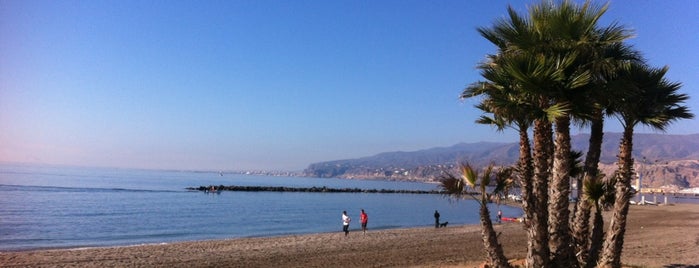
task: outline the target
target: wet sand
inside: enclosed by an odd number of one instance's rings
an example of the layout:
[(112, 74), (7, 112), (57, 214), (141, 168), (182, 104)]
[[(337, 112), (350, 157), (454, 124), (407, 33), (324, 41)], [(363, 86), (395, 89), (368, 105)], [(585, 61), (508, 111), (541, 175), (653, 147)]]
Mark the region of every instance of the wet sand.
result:
[[(447, 267), (476, 267), (485, 260), (479, 226), (468, 225), (443, 228), (416, 228), (370, 231), (365, 235), (358, 231), (352, 231), (347, 238), (341, 232), (261, 238), (250, 238), (188, 242), (154, 245), (101, 248), (0, 252), (0, 267), (223, 267)], [(699, 205), (682, 204), (669, 206), (631, 206), (622, 261), (625, 265), (635, 267), (699, 267)], [(521, 223), (508, 223), (495, 226), (500, 234), (499, 238), (508, 258), (523, 258), (526, 253), (526, 238)]]

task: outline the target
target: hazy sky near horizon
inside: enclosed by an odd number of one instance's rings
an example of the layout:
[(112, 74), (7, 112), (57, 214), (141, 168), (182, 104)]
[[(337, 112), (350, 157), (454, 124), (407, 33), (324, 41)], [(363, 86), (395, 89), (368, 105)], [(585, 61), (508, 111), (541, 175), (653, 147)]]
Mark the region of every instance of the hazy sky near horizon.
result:
[[(496, 49), (476, 32), (476, 27), (487, 26), (505, 16), (508, 3), (521, 12), (536, 1), (319, 1), (56, 1), (0, 0), (0, 161), (132, 168), (222, 170), (265, 169), (300, 170), (313, 162), (368, 156), (387, 151), (411, 151), (466, 142), (490, 141), (515, 142), (515, 131), (496, 132), (493, 128), (472, 123), (481, 113), (473, 107), (474, 101), (459, 102), (458, 95), (466, 85), (481, 79), (475, 66)], [(688, 105), (696, 115), (699, 104), (699, 11), (699, 0), (665, 1), (612, 1), (602, 25), (615, 21), (635, 30), (637, 37), (629, 41), (655, 66), (669, 65), (669, 79), (684, 83), (681, 92), (690, 94)], [(699, 132), (697, 119), (675, 122), (666, 133), (687, 134)], [(620, 127), (610, 124), (606, 131), (621, 132)], [(574, 134), (588, 131), (576, 128)], [(642, 127), (636, 132), (651, 132)]]

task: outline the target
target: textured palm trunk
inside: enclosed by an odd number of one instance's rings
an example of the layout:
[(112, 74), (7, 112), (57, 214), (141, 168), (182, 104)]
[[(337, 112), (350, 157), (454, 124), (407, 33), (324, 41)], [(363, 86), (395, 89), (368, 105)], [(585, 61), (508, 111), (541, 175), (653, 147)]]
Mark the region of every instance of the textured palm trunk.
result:
[(570, 153), (571, 149), (570, 138), (570, 116), (561, 116), (556, 119), (555, 126), (555, 144), (553, 170), (553, 174), (549, 190), (548, 216), (549, 226), (549, 249), (552, 256), (552, 264), (556, 267), (576, 267), (577, 263), (574, 255), (574, 251), (570, 229), (570, 211), (569, 207), (570, 187)]
[(482, 236), (487, 256), (489, 261), (494, 267), (501, 268), (506, 268), (510, 266), (504, 254), (502, 247), (498, 242), (496, 233), (493, 227), (492, 222), (490, 218), (490, 213), (487, 207), (487, 198), (484, 197), (481, 201), (480, 212), (480, 217), (482, 228)]
[(625, 128), (619, 151), (618, 166), (619, 170), (615, 188), (615, 195), (614, 210), (608, 231), (605, 239), (601, 257), (598, 267), (621, 267), (620, 259), (623, 247), (624, 237), (629, 205), (629, 201), (631, 197), (630, 188), (633, 160), (631, 156), (633, 147), (633, 125), (627, 124)]
[[(602, 108), (595, 108), (591, 122), (590, 131), (590, 137), (588, 143), (588, 150), (584, 165), (584, 177), (583, 181), (587, 179), (596, 179), (598, 172), (598, 166), (601, 154), (601, 148), (603, 141), (604, 134), (603, 131), (604, 120)], [(582, 196), (582, 181), (578, 181), (578, 197)]]
[[(522, 206), (526, 219), (533, 219), (535, 211), (535, 200), (532, 193), (533, 170), (530, 144), (526, 125), (522, 124), (521, 123), (519, 133), (519, 157), (518, 168), (522, 199)], [(534, 241), (537, 239), (535, 230), (528, 222), (524, 224), (527, 231), (527, 263), (534, 263), (534, 259), (533, 257), (536, 251)]]
[(591, 206), (585, 193), (582, 194), (586, 196), (581, 197), (576, 205), (577, 208), (573, 225), (573, 238), (575, 245), (575, 251), (579, 265), (582, 266), (587, 262), (589, 254), (590, 242), (590, 226), (589, 222), (591, 213)]
[(531, 218), (534, 212), (533, 204), (534, 202), (532, 191), (533, 169), (532, 165), (531, 148), (528, 136), (527, 129), (524, 128), (519, 131), (520, 140), (518, 169), (520, 177), (521, 194), (523, 203), (522, 204), (523, 209), (527, 218)]
[(527, 261), (527, 267), (549, 267), (548, 228), (548, 212), (547, 208), (548, 192), (548, 179), (550, 174), (549, 163), (552, 147), (552, 131), (551, 124), (544, 120), (535, 120), (534, 125), (534, 140), (533, 157), (534, 175), (532, 183), (532, 187), (531, 206), (534, 213), (527, 220), (529, 228), (529, 239), (528, 243), (531, 243), (531, 252), (528, 252)]
[(604, 225), (603, 221), (602, 210), (596, 202), (595, 207), (596, 208), (595, 215), (593, 221), (593, 227), (591, 237), (591, 241), (589, 251), (589, 255), (587, 259), (584, 268), (595, 268), (602, 246), (604, 233), (603, 232)]
[[(591, 211), (591, 206), (588, 201), (589, 197), (582, 190), (586, 182), (597, 179), (598, 173), (598, 165), (601, 153), (601, 147), (603, 140), (603, 116), (601, 107), (594, 110), (594, 118), (591, 123), (591, 131), (588, 149), (584, 165), (584, 176), (583, 181), (578, 181), (578, 202), (576, 205), (573, 227), (573, 237), (575, 245), (575, 250), (579, 264), (582, 265), (588, 262), (588, 250), (590, 247), (590, 230), (589, 226)], [(602, 237), (599, 238), (601, 243)]]

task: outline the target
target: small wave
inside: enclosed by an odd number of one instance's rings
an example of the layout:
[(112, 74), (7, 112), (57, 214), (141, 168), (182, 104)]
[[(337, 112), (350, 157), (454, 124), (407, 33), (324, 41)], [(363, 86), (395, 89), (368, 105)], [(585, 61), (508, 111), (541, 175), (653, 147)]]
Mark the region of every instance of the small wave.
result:
[(92, 249), (101, 248), (127, 248), (143, 246), (162, 245), (167, 245), (171, 243), (163, 242), (155, 242), (153, 243), (144, 243), (134, 244), (118, 245), (108, 246), (110, 245), (105, 246), (101, 246), (83, 247), (71, 248), (67, 248), (67, 250), (72, 251), (79, 251)]
[(394, 225), (382, 225), (378, 226), (373, 226), (375, 227), (368, 226), (372, 228), (369, 229), (380, 230), (392, 229), (403, 228), (407, 228), (410, 226)]

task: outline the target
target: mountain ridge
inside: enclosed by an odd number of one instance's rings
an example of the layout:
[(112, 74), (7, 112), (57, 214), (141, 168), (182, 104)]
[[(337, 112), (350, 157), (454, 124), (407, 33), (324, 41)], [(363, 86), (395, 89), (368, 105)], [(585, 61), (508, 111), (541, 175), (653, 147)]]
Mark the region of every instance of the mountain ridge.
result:
[[(493, 163), (497, 165), (513, 165), (517, 161), (519, 153), (519, 142), (477, 142), (475, 143), (459, 143), (446, 147), (437, 147), (407, 152), (403, 151), (385, 152), (370, 156), (352, 159), (337, 160), (314, 163), (310, 164), (303, 172), (303, 176), (316, 177), (331, 177), (361, 179), (376, 179), (422, 181), (435, 181), (437, 176), (446, 170), (454, 169), (459, 163), (468, 162), (477, 167), (481, 167)], [(634, 150), (633, 155), (638, 165), (645, 165), (647, 172), (668, 176), (673, 175), (670, 183), (683, 187), (699, 187), (699, 166), (694, 169), (692, 165), (687, 165), (685, 160), (699, 160), (699, 134), (676, 135), (672, 134), (652, 134), (640, 133), (634, 135)], [(614, 166), (622, 133), (609, 132), (604, 134), (600, 164), (600, 169), (609, 174), (613, 173)], [(583, 133), (571, 136), (571, 145), (573, 149), (586, 153), (590, 135)], [(662, 163), (665, 167), (654, 171), (650, 166), (659, 166)], [(673, 162), (677, 162), (677, 166), (666, 166)], [(668, 179), (664, 179), (660, 181), (667, 183)]]

